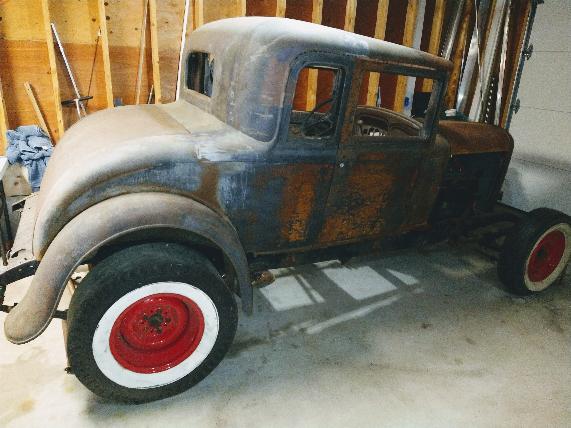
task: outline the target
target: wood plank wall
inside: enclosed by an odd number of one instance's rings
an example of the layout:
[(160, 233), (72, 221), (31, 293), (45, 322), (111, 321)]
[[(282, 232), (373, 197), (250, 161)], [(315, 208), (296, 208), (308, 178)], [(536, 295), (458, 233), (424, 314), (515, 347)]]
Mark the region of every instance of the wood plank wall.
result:
[[(185, 0), (0, 0), (0, 131), (26, 124), (36, 123), (35, 113), (24, 88), (25, 81), (31, 83), (50, 132), (56, 142), (77, 119), (76, 109), (61, 106), (61, 100), (74, 98), (74, 92), (48, 24), (55, 23), (79, 87), (80, 94), (94, 96), (86, 105), (89, 113), (113, 106), (113, 99), (123, 104), (134, 104), (136, 95), (144, 11), (148, 3), (141, 81), (141, 102), (146, 102), (152, 86), (155, 94), (154, 102), (172, 102), (175, 97)], [(418, 11), (418, 0), (189, 0), (191, 5), (187, 33), (208, 22), (227, 17), (242, 16), (279, 16), (314, 22), (405, 45), (411, 45)], [(455, 0), (427, 0), (421, 48), (435, 54), (439, 51), (443, 27)], [(321, 80), (315, 70), (301, 77), (306, 87), (305, 94), (295, 100), (296, 104), (311, 108), (327, 89), (327, 82)], [(396, 110), (401, 110), (407, 81), (385, 79), (383, 90)], [(529, 0), (514, 0), (514, 12), (521, 23)], [(379, 82), (372, 75), (366, 95), (369, 102), (374, 100)], [(417, 89), (430, 90), (430, 82), (418, 82)], [(459, 68), (462, 55), (458, 53), (455, 57), (455, 69)], [(508, 75), (512, 75), (517, 62), (513, 60)], [(450, 93), (455, 93), (457, 82), (453, 82)], [(2, 136), (0, 151), (4, 148), (6, 138)]]

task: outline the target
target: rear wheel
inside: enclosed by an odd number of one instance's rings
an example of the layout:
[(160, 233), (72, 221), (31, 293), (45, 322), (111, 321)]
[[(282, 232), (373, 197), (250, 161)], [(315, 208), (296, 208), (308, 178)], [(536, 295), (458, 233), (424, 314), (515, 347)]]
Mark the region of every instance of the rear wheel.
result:
[(566, 215), (557, 211), (541, 207), (527, 214), (507, 238), (502, 251), (498, 265), (499, 277), (510, 290), (516, 294), (523, 295), (541, 292), (556, 282), (565, 271), (571, 257), (571, 219)]
[(164, 398), (180, 393), (197, 383), (210, 373), (223, 358), (232, 342), (237, 327), (237, 308), (233, 296), (212, 264), (199, 254), (180, 245), (154, 243), (134, 246), (115, 253), (96, 265), (82, 282), (73, 296), (68, 314), (68, 331), (67, 350), (72, 370), (84, 385), (98, 395), (113, 400), (132, 402), (145, 402)]

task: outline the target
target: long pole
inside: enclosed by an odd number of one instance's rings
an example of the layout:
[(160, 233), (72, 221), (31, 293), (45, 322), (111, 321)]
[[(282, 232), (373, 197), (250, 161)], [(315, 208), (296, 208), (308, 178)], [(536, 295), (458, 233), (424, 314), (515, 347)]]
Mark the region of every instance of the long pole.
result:
[[(70, 79), (77, 99), (81, 98), (77, 85), (65, 52), (54, 23), (51, 23), (50, 25), (60, 52), (62, 56), (67, 72)], [(79, 104), (84, 115), (86, 115), (86, 111), (83, 102), (79, 101)]]

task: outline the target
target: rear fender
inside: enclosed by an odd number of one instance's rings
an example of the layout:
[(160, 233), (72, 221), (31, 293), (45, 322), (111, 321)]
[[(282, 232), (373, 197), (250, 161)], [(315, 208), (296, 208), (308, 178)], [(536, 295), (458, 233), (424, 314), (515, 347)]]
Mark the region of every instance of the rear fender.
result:
[(244, 311), (248, 313), (252, 312), (252, 292), (246, 256), (235, 229), (228, 220), (201, 204), (184, 196), (156, 192), (127, 194), (108, 199), (87, 209), (67, 223), (50, 244), (23, 299), (7, 316), (4, 326), (7, 339), (14, 343), (21, 344), (32, 340), (40, 335), (48, 326), (56, 310), (65, 286), (75, 269), (95, 254), (99, 249), (127, 236), (145, 229), (155, 229), (160, 228), (177, 229), (199, 236), (222, 251), (232, 267), (239, 287)]

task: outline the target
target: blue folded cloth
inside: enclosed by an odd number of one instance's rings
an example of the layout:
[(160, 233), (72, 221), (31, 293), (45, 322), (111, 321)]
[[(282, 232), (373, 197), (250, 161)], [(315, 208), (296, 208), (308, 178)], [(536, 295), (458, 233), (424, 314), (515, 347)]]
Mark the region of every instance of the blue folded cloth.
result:
[(20, 163), (27, 167), (30, 182), (33, 192), (38, 191), (48, 162), (53, 150), (53, 146), (48, 136), (39, 126), (33, 125), (28, 125), (19, 127), (14, 130), (8, 130), (6, 134), (8, 141), (7, 156), (9, 164)]

